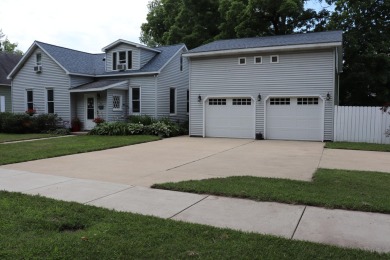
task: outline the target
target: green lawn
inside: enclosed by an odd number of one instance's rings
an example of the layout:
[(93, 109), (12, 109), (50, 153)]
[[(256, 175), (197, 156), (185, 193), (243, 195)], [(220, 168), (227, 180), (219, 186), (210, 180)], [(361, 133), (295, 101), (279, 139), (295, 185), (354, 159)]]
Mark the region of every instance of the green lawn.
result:
[(390, 144), (382, 144), (362, 143), (342, 142), (327, 142), (325, 146), (325, 148), (336, 149), (342, 149), (357, 150), (376, 151), (386, 152), (390, 152)]
[(46, 138), (49, 137), (57, 136), (59, 135), (43, 134), (10, 134), (0, 133), (0, 143), (8, 142), (12, 141), (16, 141), (34, 139)]
[(17, 193), (0, 192), (0, 259), (183, 259), (187, 258), (196, 259), (366, 259), (388, 259), (390, 254), (382, 254), (359, 250), (347, 249), (301, 241), (296, 241), (275, 237), (198, 225), (115, 211), (73, 203), (57, 201), (40, 197), (24, 195)]
[(87, 152), (101, 150), (135, 144), (157, 140), (159, 139), (159, 137), (142, 135), (134, 136), (94, 136), (86, 135), (84, 136), (80, 136), (60, 138), (40, 140), (29, 142), (6, 144), (0, 144), (0, 165), (35, 160), (40, 159)]
[(312, 182), (297, 181), (284, 179), (264, 178), (244, 176), (238, 177), (219, 178), (196, 181), (186, 181), (175, 183), (156, 184), (152, 187), (163, 189), (205, 194), (210, 194), (231, 197), (246, 198), (259, 201), (269, 201), (293, 204), (300, 204), (333, 208), (375, 212), (390, 213), (390, 174), (375, 172), (365, 172), (341, 170), (319, 169), (315, 174)]

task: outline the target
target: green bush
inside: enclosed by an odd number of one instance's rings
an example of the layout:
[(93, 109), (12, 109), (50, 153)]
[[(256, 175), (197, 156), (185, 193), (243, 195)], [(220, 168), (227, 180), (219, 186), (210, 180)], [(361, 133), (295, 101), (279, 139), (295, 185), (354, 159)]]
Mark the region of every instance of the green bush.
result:
[(146, 125), (150, 125), (158, 121), (152, 117), (147, 115), (132, 115), (127, 118), (127, 122), (129, 123)]
[(0, 132), (7, 133), (14, 133), (18, 134), (29, 133), (45, 133), (57, 129), (61, 120), (57, 115), (47, 114), (42, 114), (34, 116), (29, 115), (24, 113), (0, 113)]

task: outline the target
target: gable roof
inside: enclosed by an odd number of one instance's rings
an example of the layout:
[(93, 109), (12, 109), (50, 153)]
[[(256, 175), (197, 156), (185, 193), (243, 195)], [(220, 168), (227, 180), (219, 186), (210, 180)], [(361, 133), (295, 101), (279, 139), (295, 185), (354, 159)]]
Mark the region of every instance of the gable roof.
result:
[(105, 53), (95, 54), (88, 53), (75, 50), (54, 45), (37, 41), (35, 41), (23, 58), (9, 75), (11, 79), (20, 68), (38, 47), (50, 57), (64, 70), (66, 74), (73, 75), (77, 75), (95, 77), (118, 76), (148, 74), (158, 74), (175, 55), (178, 52), (184, 48), (187, 50), (185, 45), (181, 44), (170, 46), (166, 46), (154, 48), (157, 53), (148, 63), (138, 70), (118, 71), (106, 72), (105, 67)]
[(158, 53), (159, 51), (157, 50), (143, 45), (129, 41), (124, 40), (122, 39), (118, 39), (118, 40), (114, 42), (103, 48), (102, 49), (103, 52), (107, 52), (106, 51), (113, 48), (118, 45), (123, 43), (124, 44), (135, 46), (135, 47), (151, 51), (156, 52)]
[(322, 32), (298, 34), (284, 35), (260, 37), (223, 40), (215, 41), (201, 46), (191, 50), (186, 54), (182, 55), (187, 57), (196, 56), (201, 56), (213, 54), (224, 53), (246, 52), (271, 49), (276, 49), (289, 48), (291, 49), (306, 46), (317, 47), (321, 45), (326, 46), (341, 46), (342, 42), (342, 31), (330, 31), (326, 32)]
[(7, 79), (7, 76), (13, 69), (21, 59), (22, 55), (4, 52), (0, 52), (0, 85), (11, 85), (11, 80)]

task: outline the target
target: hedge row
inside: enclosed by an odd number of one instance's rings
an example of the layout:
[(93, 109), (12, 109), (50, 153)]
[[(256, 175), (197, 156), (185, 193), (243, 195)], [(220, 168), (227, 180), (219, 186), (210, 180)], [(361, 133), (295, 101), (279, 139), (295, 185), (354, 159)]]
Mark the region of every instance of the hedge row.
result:
[(0, 115), (0, 132), (5, 133), (13, 133), (17, 134), (30, 133), (44, 133), (56, 131), (59, 127), (61, 120), (57, 115), (53, 114), (43, 114), (31, 116), (25, 113), (16, 113), (2, 112)]

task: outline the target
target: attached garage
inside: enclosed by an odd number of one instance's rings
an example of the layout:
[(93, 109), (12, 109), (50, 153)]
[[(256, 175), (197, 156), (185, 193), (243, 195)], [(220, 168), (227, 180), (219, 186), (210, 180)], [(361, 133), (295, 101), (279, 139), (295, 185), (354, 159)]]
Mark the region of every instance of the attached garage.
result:
[(324, 114), (323, 105), (323, 100), (318, 97), (308, 97), (271, 97), (266, 100), (266, 131), (265, 135), (266, 139), (298, 140), (322, 141), (323, 139)]
[(249, 97), (238, 97), (236, 98), (208, 98), (205, 102), (205, 136), (210, 137), (219, 137), (242, 138), (255, 138), (255, 103), (253, 99)]

